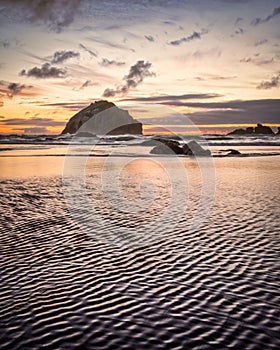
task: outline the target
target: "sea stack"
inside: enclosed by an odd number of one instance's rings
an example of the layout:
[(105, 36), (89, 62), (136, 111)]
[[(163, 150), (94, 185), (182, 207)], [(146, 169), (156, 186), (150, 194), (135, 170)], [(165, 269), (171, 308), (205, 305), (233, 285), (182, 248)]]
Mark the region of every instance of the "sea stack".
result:
[(136, 120), (125, 110), (118, 108), (114, 103), (102, 100), (90, 104), (89, 106), (76, 113), (67, 123), (61, 134), (74, 134), (78, 133), (79, 134), (106, 135), (140, 134), (142, 134), (142, 123)]
[(274, 133), (272, 129), (268, 126), (266, 126), (258, 123), (256, 127), (248, 127), (245, 129), (237, 129), (233, 131), (228, 133), (228, 135), (248, 135), (255, 134), (274, 135)]

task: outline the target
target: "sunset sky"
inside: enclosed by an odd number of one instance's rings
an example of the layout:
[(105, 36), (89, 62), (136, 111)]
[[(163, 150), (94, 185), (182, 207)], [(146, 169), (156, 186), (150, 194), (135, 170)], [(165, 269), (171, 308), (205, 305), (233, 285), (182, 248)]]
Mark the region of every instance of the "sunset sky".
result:
[[(280, 126), (280, 2), (272, 0), (162, 0), (155, 1), (125, 0), (114, 1), (66, 0), (12, 0), (6, 1), (0, 0), (0, 133), (33, 133), (37, 134), (60, 133), (68, 119), (75, 113), (95, 100), (106, 99), (129, 111), (144, 123), (172, 127), (179, 132), (184, 132), (189, 119), (205, 132), (224, 132), (241, 125), (245, 126), (261, 122), (273, 127)], [(155, 104), (161, 105), (156, 110), (149, 106)], [(157, 130), (147, 126), (146, 131)]]

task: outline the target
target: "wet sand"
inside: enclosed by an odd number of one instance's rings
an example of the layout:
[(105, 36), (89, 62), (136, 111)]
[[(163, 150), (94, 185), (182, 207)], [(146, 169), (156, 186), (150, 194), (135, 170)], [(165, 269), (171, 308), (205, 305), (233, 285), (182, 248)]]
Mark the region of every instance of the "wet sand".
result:
[[(215, 197), (206, 220), (199, 228), (190, 230), (190, 223), (200, 205), (201, 173), (195, 161), (186, 158), (183, 163), (187, 171), (189, 196), (186, 210), (182, 212), (182, 202), (173, 203), (172, 215), (165, 215), (164, 211), (170, 204), (170, 179), (159, 166), (152, 166), (146, 158), (129, 164), (122, 173), (123, 194), (129, 205), (139, 197), (139, 186), (144, 178), (156, 185), (153, 201), (142, 212), (119, 207), (114, 193), (103, 193), (99, 175), (104, 173), (104, 159), (92, 157), (87, 165), (86, 190), (89, 208), (79, 207), (79, 193), (73, 193), (77, 198), (76, 212), (80, 213), (79, 220), (72, 214), (63, 192), (61, 173), (62, 157), (31, 157), (5, 160), (5, 171), (1, 173), (1, 205), (0, 266), (1, 270), (0, 309), (0, 349), (226, 349), (280, 349), (279, 298), (279, 183), (280, 157), (268, 157), (215, 159), (216, 181)], [(122, 157), (112, 159), (111, 168), (120, 169)], [(176, 177), (173, 184), (174, 188), (185, 188), (186, 184)], [(162, 159), (163, 168), (168, 168), (169, 159)], [(156, 221), (156, 226), (146, 226)], [(174, 226), (174, 217), (179, 218)], [(177, 169), (171, 165), (175, 175)]]

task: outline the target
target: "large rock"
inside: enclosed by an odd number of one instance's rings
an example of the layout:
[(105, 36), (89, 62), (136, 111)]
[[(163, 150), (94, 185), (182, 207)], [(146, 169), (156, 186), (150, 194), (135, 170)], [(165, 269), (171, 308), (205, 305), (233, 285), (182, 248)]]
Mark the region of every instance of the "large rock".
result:
[(80, 111), (71, 118), (67, 123), (65, 128), (62, 132), (62, 134), (76, 134), (77, 132), (81, 135), (83, 133), (90, 133), (96, 135), (112, 135), (135, 134), (142, 134), (142, 124), (129, 115), (128, 111), (116, 107), (114, 103), (106, 101), (96, 101)]
[[(206, 150), (200, 146), (197, 142), (193, 140), (188, 143), (189, 144), (184, 144), (182, 148), (178, 142), (173, 140), (168, 140), (161, 139), (157, 140), (158, 144), (149, 152), (152, 154), (175, 154), (193, 156), (210, 156), (212, 153), (208, 150)], [(155, 139), (154, 142), (156, 141)]]
[(256, 124), (258, 125), (254, 128), (252, 127), (248, 127), (245, 129), (237, 129), (227, 134), (230, 135), (239, 135), (258, 134), (265, 134), (274, 135), (274, 133), (270, 127), (262, 125), (263, 124)]

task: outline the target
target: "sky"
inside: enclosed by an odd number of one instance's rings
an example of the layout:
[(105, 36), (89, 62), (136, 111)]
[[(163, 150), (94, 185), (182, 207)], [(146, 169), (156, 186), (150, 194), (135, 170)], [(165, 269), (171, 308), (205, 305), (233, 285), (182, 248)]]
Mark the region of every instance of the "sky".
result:
[(194, 123), (203, 133), (219, 133), (260, 123), (270, 125), (275, 131), (280, 123), (280, 1), (238, 0), (91, 0), (0, 0), (0, 133), (35, 134), (55, 134), (61, 132), (69, 118), (93, 101), (106, 99), (113, 102), (120, 108), (128, 109), (131, 115), (143, 122), (145, 133), (155, 132), (159, 126), (181, 133), (187, 132), (190, 123)]

